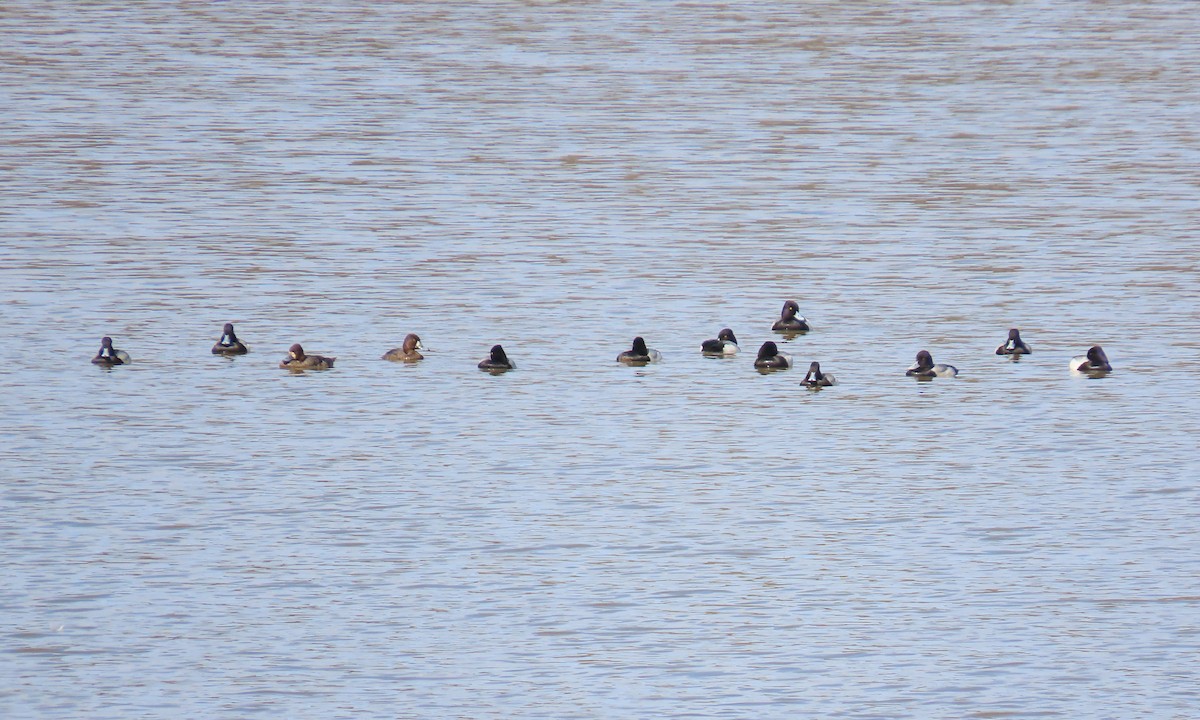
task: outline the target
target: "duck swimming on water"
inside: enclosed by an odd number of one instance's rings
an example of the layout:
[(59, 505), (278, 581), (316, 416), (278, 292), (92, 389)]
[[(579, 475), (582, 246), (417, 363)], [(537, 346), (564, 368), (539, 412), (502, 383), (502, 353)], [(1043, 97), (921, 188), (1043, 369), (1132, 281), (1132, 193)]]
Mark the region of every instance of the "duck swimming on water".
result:
[(631, 349), (620, 353), (617, 357), (617, 361), (623, 363), (633, 365), (643, 365), (661, 360), (661, 354), (656, 349), (648, 348), (643, 338), (639, 336), (633, 339), (632, 345)]
[(786, 369), (792, 367), (792, 359), (790, 355), (779, 352), (777, 345), (772, 341), (767, 341), (762, 345), (754, 362), (754, 367), (760, 369)]
[(1009, 330), (1007, 341), (996, 349), (995, 355), (1009, 355), (1018, 356), (1022, 354), (1032, 354), (1031, 348), (1021, 339), (1019, 330), (1016, 327)]
[(232, 323), (225, 323), (222, 336), (219, 340), (212, 348), (212, 354), (219, 355), (239, 355), (248, 353), (248, 349), (237, 337)]
[(93, 364), (105, 366), (117, 366), (131, 363), (131, 358), (125, 351), (114, 348), (112, 339), (107, 336), (102, 338), (100, 349), (97, 354), (91, 361)]
[(811, 329), (805, 317), (799, 314), (799, 305), (793, 300), (789, 300), (784, 303), (781, 313), (780, 319), (773, 324), (772, 330), (776, 332), (787, 333), (798, 333), (807, 332)]
[(486, 357), (478, 363), (478, 369), (497, 372), (515, 369), (515, 365), (507, 356), (501, 345), (497, 344), (492, 347), (488, 357)]
[(297, 343), (292, 345), (289, 350), (289, 356), (280, 362), (279, 367), (291, 370), (322, 370), (332, 368), (336, 358), (317, 355), (307, 355), (301, 345)]
[(718, 334), (716, 339), (709, 339), (702, 342), (701, 349), (702, 353), (706, 355), (713, 355), (730, 356), (736, 354), (739, 350), (736, 337), (730, 328), (723, 328)]
[(808, 372), (802, 381), (802, 385), (812, 388), (826, 387), (836, 385), (838, 380), (831, 374), (821, 372), (821, 370), (818, 362), (814, 361), (810, 365)]
[(916, 363), (906, 371), (906, 375), (921, 378), (946, 377), (954, 377), (959, 373), (954, 366), (945, 364), (934, 364), (931, 354), (926, 350), (918, 351), (916, 358)]
[(1072, 358), (1069, 365), (1072, 372), (1099, 375), (1112, 371), (1112, 368), (1103, 349), (1097, 345), (1090, 348), (1085, 355)]
[(424, 349), (421, 343), (421, 339), (414, 333), (408, 333), (404, 339), (401, 347), (392, 349), (386, 352), (381, 359), (402, 362), (415, 362), (424, 358), (417, 350)]

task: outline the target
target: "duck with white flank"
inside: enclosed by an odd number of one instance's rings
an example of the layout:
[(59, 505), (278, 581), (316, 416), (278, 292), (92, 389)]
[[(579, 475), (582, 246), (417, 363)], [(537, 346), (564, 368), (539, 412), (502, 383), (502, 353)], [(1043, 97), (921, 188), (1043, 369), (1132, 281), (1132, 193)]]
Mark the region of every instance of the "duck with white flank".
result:
[(114, 348), (112, 339), (106, 336), (102, 338), (101, 347), (96, 356), (90, 361), (94, 364), (109, 367), (127, 364), (131, 364), (131, 358), (125, 351)]
[(754, 367), (763, 370), (769, 370), (786, 369), (792, 367), (792, 359), (790, 355), (780, 352), (776, 344), (772, 341), (767, 341), (762, 345), (754, 362)]
[(643, 338), (639, 336), (633, 339), (632, 345), (631, 349), (620, 353), (617, 357), (617, 361), (623, 363), (633, 365), (643, 365), (654, 362), (658, 362), (661, 358), (661, 354), (656, 350), (652, 348), (648, 348)]
[(805, 377), (802, 381), (802, 385), (811, 388), (829, 387), (837, 384), (836, 378), (831, 374), (823, 373), (820, 368), (819, 363), (814, 361), (810, 365), (810, 367)]
[(733, 332), (730, 328), (723, 328), (718, 334), (717, 339), (709, 339), (702, 342), (701, 349), (702, 353), (706, 355), (719, 356), (731, 356), (737, 353), (739, 349), (736, 338)]
[(1094, 375), (1102, 375), (1113, 370), (1103, 349), (1098, 345), (1090, 348), (1085, 355), (1072, 358), (1069, 365), (1072, 372)]
[(926, 350), (921, 350), (916, 357), (916, 363), (906, 371), (906, 375), (926, 379), (937, 377), (954, 377), (959, 373), (954, 366), (945, 364), (934, 364), (931, 354)]

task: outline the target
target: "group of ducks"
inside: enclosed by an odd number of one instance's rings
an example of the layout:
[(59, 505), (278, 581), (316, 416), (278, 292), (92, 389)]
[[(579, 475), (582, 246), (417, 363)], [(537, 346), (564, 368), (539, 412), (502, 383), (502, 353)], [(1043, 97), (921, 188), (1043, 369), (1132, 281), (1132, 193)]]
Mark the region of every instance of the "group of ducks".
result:
[[(330, 369), (337, 358), (306, 354), (299, 343), (293, 345), (278, 367), (297, 371)], [(922, 349), (917, 354), (915, 363), (906, 371), (906, 375), (924, 379), (939, 377), (955, 377), (959, 372), (953, 365), (934, 363), (931, 353)], [(784, 305), (779, 320), (773, 324), (772, 330), (790, 337), (810, 331), (809, 323), (799, 312), (799, 306), (794, 300), (787, 300)], [(1113, 370), (1101, 346), (1093, 346), (1084, 355), (1070, 359), (1070, 369), (1076, 373), (1103, 374)], [(753, 366), (764, 371), (787, 369), (794, 365), (791, 356), (781, 352), (775, 342), (767, 341), (760, 347)], [(728, 357), (737, 354), (739, 350), (736, 337), (730, 328), (723, 328), (715, 339), (704, 340), (700, 351), (707, 356)], [(630, 365), (645, 365), (661, 360), (661, 352), (647, 346), (643, 337), (635, 337), (630, 349), (619, 354), (616, 361)], [(408, 333), (400, 347), (388, 351), (381, 357), (385, 360), (411, 363), (423, 359), (421, 339), (415, 333)], [(232, 323), (225, 323), (220, 339), (212, 348), (212, 354), (229, 356), (246, 354), (249, 350), (237, 337)], [(114, 348), (111, 337), (103, 337), (100, 350), (91, 363), (104, 366), (117, 366), (130, 363), (131, 359), (127, 352)], [(514, 369), (515, 365), (507, 356), (502, 346), (498, 344), (492, 347), (488, 356), (478, 363), (479, 369), (495, 373)], [(1022, 339), (1017, 328), (1009, 329), (1008, 340), (996, 349), (995, 355), (1019, 356), (1033, 352)], [(813, 388), (827, 387), (837, 384), (836, 377), (822, 371), (818, 362), (812, 362), (801, 384)]]

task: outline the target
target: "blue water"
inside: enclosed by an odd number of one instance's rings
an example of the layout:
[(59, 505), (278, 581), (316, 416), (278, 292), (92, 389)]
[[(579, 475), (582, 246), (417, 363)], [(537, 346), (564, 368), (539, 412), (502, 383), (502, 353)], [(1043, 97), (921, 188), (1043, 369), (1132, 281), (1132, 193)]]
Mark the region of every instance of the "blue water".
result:
[[(1193, 360), (1198, 349), (1195, 134), (1197, 17), (1189, 5), (755, 5), (511, 3), (357, 6), (92, 4), (64, 13), (21, 1), (0, 10), (0, 295), (8, 361), (0, 383), (0, 715), (7, 717), (522, 717), (1183, 718), (1195, 715), (1200, 595)], [(800, 367), (763, 376), (750, 366), (785, 298), (796, 298), (815, 330), (781, 344)], [(919, 383), (903, 374), (920, 348), (959, 368), (960, 378)], [(276, 367), (292, 343), (339, 360), (329, 372), (290, 373)], [(1106, 378), (1071, 376), (1067, 360), (1101, 343), (1115, 368)], [(729, 325), (743, 346), (734, 359), (702, 358), (699, 343)], [(663, 362), (635, 369), (614, 362), (637, 334), (663, 353)], [(430, 349), (416, 366), (378, 359), (414, 331)], [(228, 320), (252, 352), (231, 360), (208, 353)], [(502, 343), (519, 369), (495, 377), (474, 368), (493, 343)], [(106, 334), (134, 360), (106, 371), (88, 363)], [(1016, 364), (992, 352), (1016, 326), (1035, 351)], [(798, 385), (812, 359), (842, 383), (815, 393)]]

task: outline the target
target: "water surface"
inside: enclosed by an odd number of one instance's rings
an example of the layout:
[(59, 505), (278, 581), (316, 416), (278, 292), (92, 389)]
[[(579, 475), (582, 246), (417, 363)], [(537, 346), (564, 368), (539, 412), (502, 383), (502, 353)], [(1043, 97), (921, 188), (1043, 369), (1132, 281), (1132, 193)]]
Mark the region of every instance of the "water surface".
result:
[[(0, 8), (0, 285), (8, 363), (0, 379), (0, 711), (7, 717), (1188, 717), (1195, 714), (1200, 597), (1194, 361), (1197, 354), (1197, 117), (1200, 20), (1189, 3), (562, 3), (93, 4), (65, 7), (18, 1)], [(815, 330), (783, 345), (802, 365), (816, 359), (843, 384), (815, 393), (799, 388), (802, 369), (760, 376), (750, 363), (786, 298), (796, 298)], [(290, 374), (275, 367), (293, 341), (339, 360), (331, 372)], [(958, 380), (918, 383), (902, 374), (920, 348), (961, 369)], [(1066, 360), (1100, 343), (1117, 369), (1103, 380), (1070, 376)], [(730, 360), (700, 357), (698, 344), (726, 325), (737, 331), (744, 353)], [(664, 353), (662, 364), (630, 369), (613, 361), (637, 334)], [(432, 349), (413, 367), (378, 360), (412, 330)], [(233, 321), (252, 354), (231, 360), (209, 355), (223, 322)], [(108, 371), (87, 364), (106, 334), (135, 361)], [(520, 368), (493, 378), (474, 365), (498, 341)], [(991, 353), (1018, 326), (1035, 353), (1014, 364)]]

